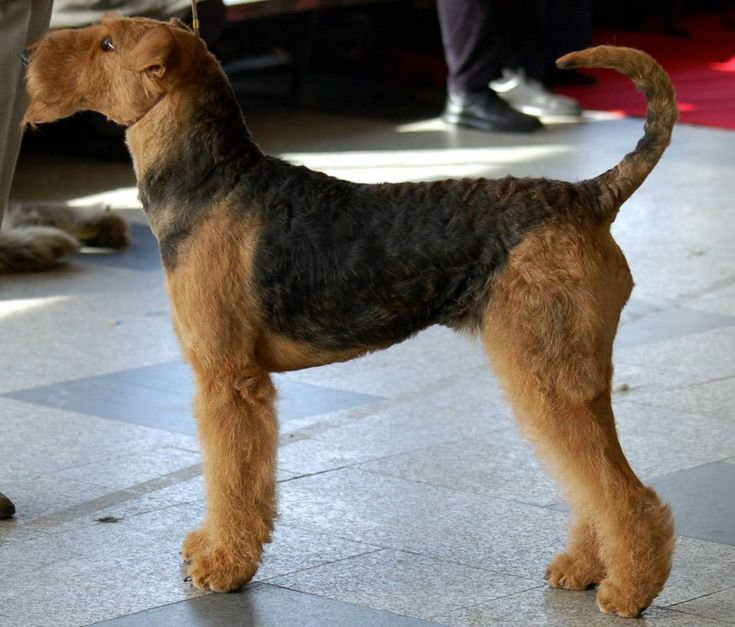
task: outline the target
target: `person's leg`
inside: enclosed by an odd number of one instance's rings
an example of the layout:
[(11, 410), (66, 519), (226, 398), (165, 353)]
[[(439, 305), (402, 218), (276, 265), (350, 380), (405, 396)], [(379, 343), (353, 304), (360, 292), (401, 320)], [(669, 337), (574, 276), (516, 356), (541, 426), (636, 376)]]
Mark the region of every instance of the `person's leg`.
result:
[(555, 64), (556, 59), (570, 52), (584, 49), (592, 45), (592, 9), (590, 0), (555, 0), (547, 3), (546, 10), (545, 57), (544, 61), (546, 66), (544, 79), (547, 84), (554, 85), (576, 85), (580, 86), (593, 85), (597, 82), (595, 78), (578, 70), (559, 70)]
[[(23, 83), (23, 68), (19, 56), (23, 49), (40, 37), (48, 27), (53, 0), (0, 0), (0, 225), (7, 206), (11, 184), (15, 168), (22, 132), (20, 122), (27, 103)], [(11, 517), (15, 511), (14, 505), (4, 494), (0, 493), (0, 519)]]
[(502, 69), (500, 51), (502, 41), (498, 34), (498, 24), (490, 0), (437, 0), (438, 12), (448, 72), (448, 101), (443, 117), (446, 122), (489, 131), (527, 132), (541, 128), (540, 122), (534, 118), (515, 111), (489, 89), (489, 82), (499, 76)]
[(501, 68), (498, 58), (498, 41), (493, 35), (490, 4), (487, 0), (438, 0), (437, 4), (446, 61), (449, 73), (448, 78), (448, 89), (454, 93), (468, 93), (486, 89), (489, 82), (500, 75)]
[(495, 78), (499, 77), (504, 69), (521, 69), (533, 79), (542, 80), (546, 23), (546, 0), (494, 0), (493, 3), (497, 37), (500, 69)]
[(18, 154), (22, 132), (20, 121), (27, 105), (27, 100), (23, 80), (23, 66), (20, 60), (20, 53), (28, 46), (40, 38), (47, 29), (53, 4), (52, 0), (0, 0), (0, 223), (6, 209)]
[(550, 118), (556, 117), (575, 118), (581, 114), (581, 108), (574, 99), (552, 93), (543, 83), (546, 57), (546, 36), (548, 32), (547, 0), (494, 0), (495, 14), (497, 19), (499, 57), (502, 67), (502, 78), (491, 81), (490, 87), (512, 107), (526, 114)]

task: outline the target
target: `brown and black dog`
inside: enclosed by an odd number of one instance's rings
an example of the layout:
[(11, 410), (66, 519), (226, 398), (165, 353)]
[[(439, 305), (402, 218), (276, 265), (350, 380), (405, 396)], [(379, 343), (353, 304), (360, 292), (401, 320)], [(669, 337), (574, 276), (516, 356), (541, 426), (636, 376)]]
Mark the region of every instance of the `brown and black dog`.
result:
[(662, 69), (644, 52), (606, 45), (561, 57), (559, 67), (610, 67), (629, 75), (649, 99), (644, 138), (616, 167), (594, 178), (574, 183), (542, 179), (471, 179), (372, 185), (350, 183), (264, 155), (251, 140), (225, 75), (202, 41), (179, 22), (107, 18), (98, 26), (49, 34), (29, 50), (27, 125), (47, 122), (91, 108), (125, 126), (144, 209), (158, 239), (179, 341), (197, 376), (195, 407), (205, 458), (209, 511), (201, 528), (188, 534), (182, 547), (194, 585), (218, 591), (235, 590), (253, 577), (272, 531), (276, 511), (274, 473), (278, 435), (270, 373), (348, 359), (401, 341), (435, 322), (478, 334), (482, 339), (524, 429), (565, 486), (574, 516), (568, 549), (550, 562), (547, 573), (550, 584), (574, 590), (598, 585), (597, 602), (603, 612), (635, 617), (652, 602), (669, 577), (675, 529), (668, 507), (636, 477), (619, 446), (611, 404), (612, 348), (620, 313), (634, 285), (625, 258), (609, 232), (619, 207), (647, 177), (667, 146), (678, 114), (672, 84)]

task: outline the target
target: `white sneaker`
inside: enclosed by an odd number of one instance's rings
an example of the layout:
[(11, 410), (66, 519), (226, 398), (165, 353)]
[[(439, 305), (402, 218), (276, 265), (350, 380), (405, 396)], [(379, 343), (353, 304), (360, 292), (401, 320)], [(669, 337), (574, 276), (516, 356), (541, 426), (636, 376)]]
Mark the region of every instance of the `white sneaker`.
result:
[(490, 82), (490, 88), (514, 108), (528, 115), (552, 117), (556, 116), (567, 117), (579, 117), (583, 111), (577, 101), (571, 98), (553, 93), (538, 81), (528, 78), (523, 70), (516, 70), (504, 69), (502, 78)]

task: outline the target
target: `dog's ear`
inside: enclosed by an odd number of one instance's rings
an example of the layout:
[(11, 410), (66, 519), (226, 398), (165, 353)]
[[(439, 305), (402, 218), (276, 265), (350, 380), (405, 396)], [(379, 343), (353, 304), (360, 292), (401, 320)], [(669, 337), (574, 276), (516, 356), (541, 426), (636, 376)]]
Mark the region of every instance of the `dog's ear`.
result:
[(176, 39), (170, 27), (166, 24), (160, 24), (147, 32), (126, 56), (123, 62), (125, 68), (140, 72), (148, 72), (159, 78), (163, 77), (176, 58), (178, 48)]
[(192, 28), (180, 19), (176, 18), (171, 18), (168, 23), (171, 27), (180, 29), (185, 31), (189, 33), (193, 33), (194, 32)]

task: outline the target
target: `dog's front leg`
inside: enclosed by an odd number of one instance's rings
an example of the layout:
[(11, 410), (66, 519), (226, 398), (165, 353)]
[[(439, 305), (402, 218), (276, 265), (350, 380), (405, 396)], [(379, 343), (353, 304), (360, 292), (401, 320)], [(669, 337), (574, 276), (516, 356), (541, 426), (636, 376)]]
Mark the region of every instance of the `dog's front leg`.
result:
[(189, 561), (188, 572), (194, 586), (220, 592), (237, 590), (252, 578), (258, 568), (264, 544), (270, 541), (275, 513), (275, 462), (278, 433), (274, 410), (275, 391), (268, 374), (256, 368), (225, 368), (209, 372), (195, 365), (197, 377), (197, 392), (195, 408), (205, 459), (204, 465), (207, 488), (207, 517), (203, 526), (186, 537), (182, 550), (183, 558)]

